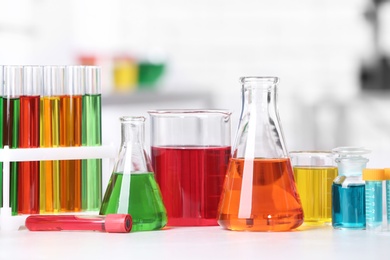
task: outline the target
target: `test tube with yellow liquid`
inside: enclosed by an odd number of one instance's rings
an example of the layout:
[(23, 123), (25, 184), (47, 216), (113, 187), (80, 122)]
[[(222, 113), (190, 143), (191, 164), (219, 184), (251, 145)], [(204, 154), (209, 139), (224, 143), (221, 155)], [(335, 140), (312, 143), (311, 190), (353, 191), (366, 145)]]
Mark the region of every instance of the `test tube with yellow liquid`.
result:
[(294, 175), (295, 180), (300, 197), (304, 213), (304, 224), (312, 226), (331, 224), (332, 220), (331, 190), (333, 181), (338, 174), (338, 171), (334, 161), (333, 154), (329, 151), (294, 151), (289, 153), (293, 167)]
[[(65, 66), (45, 66), (43, 71), (44, 79), (44, 83), (40, 101), (40, 147), (48, 148), (51, 147), (59, 147), (59, 111), (60, 91), (63, 87)], [(59, 176), (60, 169), (58, 160), (51, 161), (40, 161), (40, 213), (58, 213), (60, 208), (59, 195)]]

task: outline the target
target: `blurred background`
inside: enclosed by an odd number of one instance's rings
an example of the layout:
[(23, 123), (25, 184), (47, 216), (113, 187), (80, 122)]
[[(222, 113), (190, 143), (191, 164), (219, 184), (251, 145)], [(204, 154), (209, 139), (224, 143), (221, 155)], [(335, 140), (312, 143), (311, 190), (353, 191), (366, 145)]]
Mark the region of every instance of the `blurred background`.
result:
[(57, 65), (72, 64), (97, 65), (102, 66), (103, 142), (119, 145), (120, 135), (119, 115), (144, 115), (148, 118), (147, 110), (162, 108), (213, 108), (228, 109), (232, 111), (232, 133), (234, 138), (241, 108), (241, 89), (237, 79), (242, 76), (280, 76), (279, 99), (279, 112), (288, 150), (325, 150), (347, 145), (364, 146), (373, 151), (371, 167), (389, 167), (390, 131), (390, 1), (384, 0), (292, 0), (199, 0), (195, 1), (181, 0), (0, 0), (0, 64), (22, 64)]

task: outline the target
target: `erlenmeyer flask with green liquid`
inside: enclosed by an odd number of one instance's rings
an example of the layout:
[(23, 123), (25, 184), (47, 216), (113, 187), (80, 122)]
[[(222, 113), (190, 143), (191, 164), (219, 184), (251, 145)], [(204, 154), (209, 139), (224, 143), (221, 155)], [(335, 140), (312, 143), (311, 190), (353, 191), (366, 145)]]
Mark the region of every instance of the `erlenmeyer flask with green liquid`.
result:
[(133, 220), (133, 224), (132, 231), (136, 231), (157, 230), (163, 228), (167, 222), (167, 216), (165, 207), (163, 203), (161, 193), (158, 185), (154, 177), (154, 172), (151, 165), (149, 157), (144, 148), (144, 127), (145, 117), (128, 117), (120, 117), (121, 125), (121, 138), (122, 136), (120, 151), (104, 196), (101, 208), (99, 214), (103, 215), (117, 213), (127, 213), (131, 215)]

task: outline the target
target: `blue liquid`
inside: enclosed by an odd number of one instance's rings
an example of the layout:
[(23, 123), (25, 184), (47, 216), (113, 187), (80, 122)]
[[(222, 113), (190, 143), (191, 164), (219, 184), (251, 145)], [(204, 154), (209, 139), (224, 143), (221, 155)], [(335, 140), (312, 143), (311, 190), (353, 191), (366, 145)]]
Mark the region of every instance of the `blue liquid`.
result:
[(334, 228), (339, 229), (364, 229), (366, 225), (365, 206), (365, 184), (359, 184), (351, 185), (345, 188), (342, 187), (341, 184), (332, 183), (332, 224)]
[(383, 212), (382, 208), (383, 204), (382, 195), (382, 181), (368, 181), (370, 182), (366, 182), (365, 192), (366, 200), (366, 221), (367, 229), (378, 228), (376, 227), (381, 227), (383, 219)]
[(387, 213), (387, 221), (389, 227), (390, 224), (390, 182), (388, 179), (386, 182), (386, 197)]

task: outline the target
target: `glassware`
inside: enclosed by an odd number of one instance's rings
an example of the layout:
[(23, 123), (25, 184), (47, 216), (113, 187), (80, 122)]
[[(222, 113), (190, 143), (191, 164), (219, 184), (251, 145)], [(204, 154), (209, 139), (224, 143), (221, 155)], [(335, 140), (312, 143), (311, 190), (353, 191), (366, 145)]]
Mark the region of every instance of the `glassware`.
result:
[[(4, 110), (3, 106), (4, 106), (4, 68), (5, 67), (0, 65), (0, 149), (4, 148), (3, 140), (4, 118), (3, 110)], [(3, 163), (1, 160), (0, 165), (0, 208), (4, 207), (3, 206)]]
[(25, 225), (28, 230), (33, 231), (45, 231), (80, 230), (86, 230), (106, 232), (113, 233), (127, 233), (131, 231), (132, 225), (132, 220), (130, 214), (110, 214), (105, 216), (71, 215), (32, 215), (26, 218)]
[(173, 109), (171, 110), (158, 110), (148, 111), (151, 117), (151, 153), (157, 181), (161, 188), (163, 199), (168, 213), (168, 226), (218, 226), (216, 219), (219, 199), (222, 189), (224, 178), (231, 153), (231, 129), (230, 112), (221, 110), (187, 110)]
[[(101, 95), (100, 72), (100, 67), (88, 66), (85, 69), (85, 93), (82, 99), (82, 146), (102, 146), (101, 120)], [(81, 189), (82, 195), (82, 209), (86, 211), (92, 211), (99, 210), (101, 205), (102, 191), (102, 159), (88, 159), (86, 160), (82, 160), (82, 185)]]
[[(44, 66), (43, 70), (44, 80), (42, 94), (40, 100), (40, 147), (59, 147), (59, 126), (60, 94), (64, 87), (65, 71), (65, 66)], [(60, 160), (54, 160), (52, 161), (48, 160), (46, 161), (40, 161), (40, 213), (59, 212), (60, 210), (60, 200), (59, 196), (60, 192), (59, 188), (60, 170)]]
[(369, 231), (382, 231), (383, 219), (383, 182), (386, 178), (384, 169), (369, 169), (365, 168), (367, 169), (363, 169), (363, 179), (365, 182), (365, 194), (366, 216), (366, 229)]
[[(4, 146), (7, 146), (12, 149), (18, 148), (19, 142), (20, 105), (20, 96), (22, 95), (23, 79), (23, 66), (4, 66), (4, 95), (3, 108), (4, 130)], [(10, 199), (9, 204), (12, 210), (12, 215), (18, 215), (18, 162), (10, 162)]]
[(145, 117), (120, 117), (122, 136), (120, 151), (104, 196), (99, 215), (122, 213), (127, 213), (131, 215), (133, 219), (133, 231), (157, 230), (163, 228), (167, 222), (166, 210), (161, 197), (161, 193), (158, 185), (154, 178), (154, 174), (149, 157), (144, 149), (144, 127)]
[(337, 168), (334, 161), (334, 154), (330, 151), (294, 151), (289, 153), (293, 167), (295, 180), (300, 197), (304, 213), (304, 225), (316, 225), (331, 224), (331, 209), (331, 189), (333, 180), (337, 177)]
[[(22, 94), (20, 97), (20, 121), (19, 144), (19, 148), (38, 148), (40, 144), (39, 140), (40, 108), (40, 96), (43, 84), (43, 68), (40, 66), (23, 66), (23, 83)], [(18, 214), (39, 214), (39, 207), (39, 161), (24, 161), (18, 163)]]
[(365, 183), (362, 178), (362, 170), (365, 168), (368, 161), (368, 159), (362, 156), (371, 152), (361, 147), (339, 147), (332, 150), (333, 153), (337, 156), (335, 160), (338, 166), (338, 172), (339, 176), (333, 181), (332, 188), (332, 226), (336, 229), (363, 229), (366, 227), (365, 212)]
[(294, 179), (293, 172), (284, 141), (277, 108), (277, 86), (279, 79), (275, 77), (242, 77), (240, 81), (242, 85), (243, 105), (238, 131), (236, 137), (235, 145), (225, 181), (219, 207), (218, 224), (225, 228), (232, 230), (265, 231), (286, 231), (299, 227), (303, 222), (303, 211), (299, 196)]
[(384, 169), (385, 175), (385, 181), (386, 199), (386, 207), (387, 225), (387, 230), (390, 230), (390, 168), (386, 168)]
[[(67, 66), (65, 69), (65, 81), (64, 88), (60, 97), (60, 147), (75, 147), (82, 145), (81, 139), (82, 109), (82, 98), (84, 86), (84, 71), (82, 66)], [(62, 160), (60, 163), (60, 211), (65, 212), (76, 212), (81, 210), (81, 160)]]

